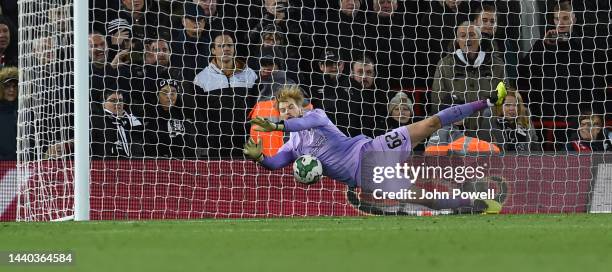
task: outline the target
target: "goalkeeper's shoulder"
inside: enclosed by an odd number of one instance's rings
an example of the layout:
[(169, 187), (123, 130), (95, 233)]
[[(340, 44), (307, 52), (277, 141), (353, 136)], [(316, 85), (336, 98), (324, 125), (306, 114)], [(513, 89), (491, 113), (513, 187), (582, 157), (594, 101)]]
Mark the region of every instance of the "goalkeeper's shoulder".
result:
[(326, 116), (326, 112), (321, 109), (317, 108), (313, 109), (307, 110), (304, 111), (304, 116), (308, 115), (313, 114), (321, 116)]
[(305, 110), (304, 115), (304, 117), (309, 116), (307, 117), (314, 118), (324, 120), (330, 120), (325, 111), (321, 109), (312, 109), (310, 110)]
[(332, 123), (331, 120), (324, 110), (320, 109), (314, 109), (310, 110), (306, 110), (304, 113), (303, 117), (305, 117), (311, 121), (316, 126), (321, 126), (329, 124), (327, 123)]

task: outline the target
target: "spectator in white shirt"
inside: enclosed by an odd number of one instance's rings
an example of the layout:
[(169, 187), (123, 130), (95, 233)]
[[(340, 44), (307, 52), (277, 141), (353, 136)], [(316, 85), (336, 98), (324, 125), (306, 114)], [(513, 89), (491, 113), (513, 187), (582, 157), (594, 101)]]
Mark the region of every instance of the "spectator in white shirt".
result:
[(199, 87), (205, 92), (209, 92), (214, 90), (228, 88), (252, 88), (258, 78), (256, 73), (250, 68), (246, 64), (242, 59), (236, 58), (234, 40), (229, 34), (223, 33), (214, 34), (213, 42), (211, 45), (211, 51), (212, 59), (209, 64), (204, 70), (197, 74), (194, 80), (194, 84)]

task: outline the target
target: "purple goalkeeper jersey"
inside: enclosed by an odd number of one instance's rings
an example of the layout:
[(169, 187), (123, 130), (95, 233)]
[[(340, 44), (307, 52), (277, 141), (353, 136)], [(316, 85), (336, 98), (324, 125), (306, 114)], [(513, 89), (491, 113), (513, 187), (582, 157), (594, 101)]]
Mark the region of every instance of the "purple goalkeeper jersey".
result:
[(361, 150), (364, 144), (373, 140), (368, 137), (361, 135), (351, 138), (343, 134), (329, 119), (323, 110), (319, 109), (306, 112), (301, 118), (288, 119), (284, 122), (285, 130), (290, 132), (290, 138), (288, 142), (283, 145), (275, 156), (265, 158), (261, 163), (266, 167), (270, 169), (276, 169), (284, 167), (291, 163), (301, 155), (308, 154), (316, 157), (321, 161), (324, 175), (352, 186), (357, 186), (361, 156)]

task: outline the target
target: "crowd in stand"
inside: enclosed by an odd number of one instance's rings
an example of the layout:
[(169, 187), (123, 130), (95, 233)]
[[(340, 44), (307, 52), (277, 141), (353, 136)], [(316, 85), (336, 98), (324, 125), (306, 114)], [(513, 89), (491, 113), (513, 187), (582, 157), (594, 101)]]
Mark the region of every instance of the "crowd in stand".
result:
[[(513, 86), (502, 106), (478, 113), (459, 123), (443, 128), (414, 150), (427, 154), (457, 152), (512, 152), (529, 153), (544, 151), (603, 151), (611, 149), (606, 127), (607, 102), (606, 89), (612, 85), (612, 57), (610, 29), (610, 4), (606, 1), (547, 1), (540, 12), (543, 34), (527, 50), (519, 51), (520, 27), (520, 5), (511, 1), (442, 0), (438, 1), (354, 0), (316, 1), (272, 0), (119, 0), (115, 1), (91, 1), (89, 44), (91, 99), (91, 154), (96, 158), (195, 158), (242, 157), (241, 148), (250, 135), (263, 139), (265, 155), (273, 155), (287, 137), (280, 132), (258, 133), (249, 130), (248, 120), (259, 116), (274, 120), (280, 116), (274, 105), (274, 93), (285, 85), (298, 85), (306, 95), (305, 108), (322, 108), (342, 132), (351, 137), (361, 134), (373, 137), (433, 114), (450, 106), (483, 99), (502, 80)], [(17, 55), (16, 17), (1, 15), (0, 24), (0, 119), (16, 128), (16, 77)], [(48, 61), (69, 57), (50, 49), (67, 38), (38, 41), (40, 58)], [(0, 159), (15, 160), (15, 129), (3, 134)], [(48, 158), (64, 153), (49, 142)], [(558, 129), (550, 124), (567, 123), (567, 129)]]

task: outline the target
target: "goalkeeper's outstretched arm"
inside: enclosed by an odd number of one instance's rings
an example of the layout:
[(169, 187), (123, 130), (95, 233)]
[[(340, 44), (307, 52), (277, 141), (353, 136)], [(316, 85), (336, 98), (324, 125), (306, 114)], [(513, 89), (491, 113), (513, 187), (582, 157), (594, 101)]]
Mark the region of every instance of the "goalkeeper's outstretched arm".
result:
[(290, 164), (295, 161), (296, 158), (293, 152), (289, 151), (281, 151), (276, 154), (276, 155), (269, 157), (264, 156), (262, 160), (260, 162), (264, 167), (270, 170), (274, 170), (282, 168)]
[(264, 132), (277, 131), (282, 131), (295, 132), (319, 127), (324, 126), (330, 123), (329, 119), (323, 111), (319, 109), (316, 109), (300, 117), (292, 118), (280, 123), (274, 123), (267, 120), (259, 117), (251, 120), (251, 124), (257, 126), (254, 130)]
[(269, 170), (275, 170), (286, 166), (293, 162), (297, 158), (292, 150), (291, 142), (286, 143), (279, 151), (276, 155), (269, 157), (264, 156), (262, 150), (261, 139), (256, 142), (249, 138), (249, 141), (245, 144), (243, 152), (249, 158), (259, 163)]

